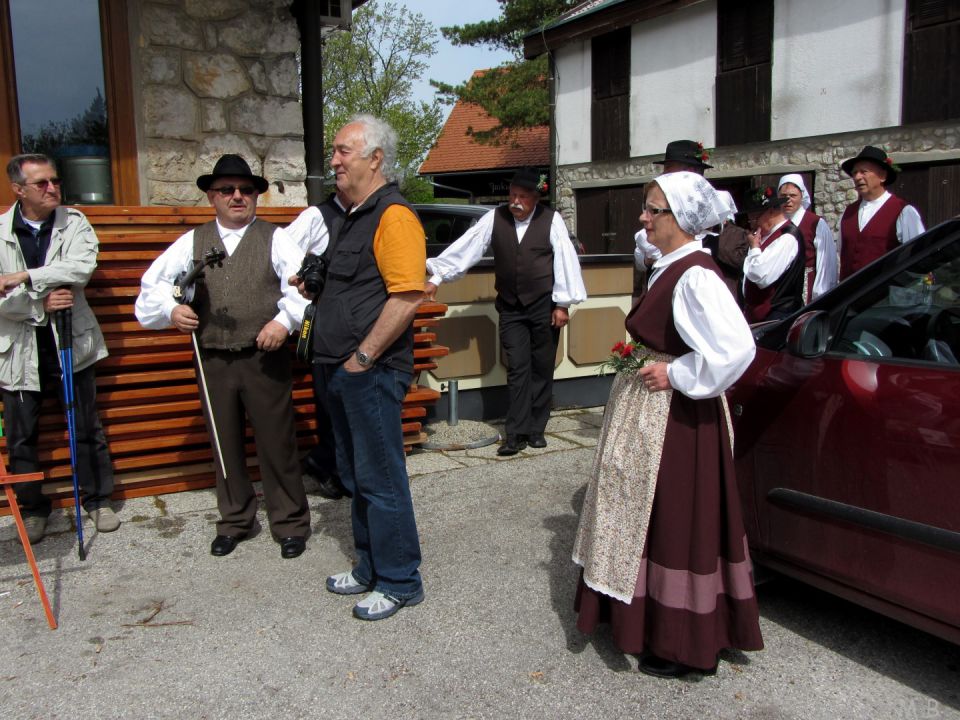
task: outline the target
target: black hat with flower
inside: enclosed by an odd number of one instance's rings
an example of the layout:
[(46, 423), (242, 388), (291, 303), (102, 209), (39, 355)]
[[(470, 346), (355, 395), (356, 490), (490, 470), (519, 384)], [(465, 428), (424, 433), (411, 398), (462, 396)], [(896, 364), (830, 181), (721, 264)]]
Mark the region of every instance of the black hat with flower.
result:
[(778, 193), (774, 187), (768, 185), (753, 188), (749, 190), (740, 211), (747, 213), (756, 213), (775, 208), (780, 208), (786, 202), (786, 198), (779, 197)]
[(869, 161), (874, 163), (882, 168), (886, 171), (886, 178), (884, 182), (884, 186), (888, 186), (895, 182), (900, 169), (883, 149), (869, 145), (864, 147), (858, 155), (843, 162), (841, 165), (842, 170), (852, 178), (853, 168), (858, 161)]
[(517, 169), (509, 184), (538, 192), (542, 194), (548, 190), (547, 176), (541, 173), (537, 168), (529, 166), (525, 166)]
[(703, 170), (714, 167), (706, 162), (709, 158), (709, 151), (705, 149), (702, 143), (690, 140), (678, 140), (669, 142), (666, 147), (665, 156), (662, 161), (656, 161), (652, 164), (661, 165), (669, 162), (680, 163)]

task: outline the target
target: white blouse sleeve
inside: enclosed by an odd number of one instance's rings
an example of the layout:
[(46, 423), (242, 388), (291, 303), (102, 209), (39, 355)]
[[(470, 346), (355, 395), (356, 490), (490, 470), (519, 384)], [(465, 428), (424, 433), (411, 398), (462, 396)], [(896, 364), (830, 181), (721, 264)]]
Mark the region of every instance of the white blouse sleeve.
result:
[(729, 290), (716, 273), (700, 267), (692, 267), (682, 275), (674, 290), (672, 303), (675, 326), (684, 341), (693, 351), (677, 358), (668, 365), (668, 377), (673, 388), (694, 400), (719, 396), (745, 372), (755, 356), (755, 344), (749, 327)]
[(192, 229), (180, 237), (153, 262), (143, 276), (141, 282), (141, 291), (135, 303), (135, 316), (143, 327), (149, 329), (164, 329), (172, 326), (171, 313), (180, 304), (173, 298), (173, 286), (178, 274), (192, 267), (193, 255), (193, 240), (194, 232)]
[(816, 273), (811, 297), (815, 299), (834, 287), (838, 281), (838, 269), (839, 262), (837, 248), (833, 234), (826, 222), (821, 218), (817, 225), (815, 233), (814, 244), (816, 251)]
[(917, 210), (911, 205), (907, 205), (901, 212), (897, 219), (896, 226), (897, 237), (902, 244), (910, 242), (925, 231), (923, 223)]
[(329, 233), (322, 214), (316, 206), (309, 206), (296, 219), (285, 228), (286, 232), (306, 254), (320, 255), (326, 250), (329, 240)]
[(295, 286), (291, 286), (288, 281), (290, 277), (296, 274), (300, 267), (305, 253), (283, 228), (277, 228), (274, 232), (271, 245), (271, 264), (280, 284), (281, 296), (278, 302), (278, 314), (273, 318), (287, 329), (289, 333), (299, 329), (305, 309), (309, 305), (309, 301), (302, 297)]
[(744, 261), (744, 277), (763, 289), (777, 281), (792, 263), (799, 251), (799, 244), (796, 237), (789, 235), (781, 235), (762, 251), (758, 248), (750, 248)]
[(495, 210), (490, 210), (436, 258), (430, 258), (426, 260), (427, 269), (431, 274), (429, 282), (438, 286), (443, 282), (455, 281), (461, 277), (483, 257), (491, 243)]
[(553, 261), (554, 281), (552, 296), (552, 301), (562, 307), (566, 307), (583, 302), (587, 297), (578, 256), (569, 235), (560, 213), (554, 213), (550, 231), (550, 240), (554, 257)]

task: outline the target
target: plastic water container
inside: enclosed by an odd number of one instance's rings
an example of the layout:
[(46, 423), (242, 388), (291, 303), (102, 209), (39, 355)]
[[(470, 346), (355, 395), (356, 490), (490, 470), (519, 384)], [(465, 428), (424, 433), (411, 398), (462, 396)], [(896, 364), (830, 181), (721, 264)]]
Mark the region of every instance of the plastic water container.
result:
[(63, 181), (63, 202), (68, 205), (79, 204), (109, 204), (113, 203), (111, 167), (107, 148), (99, 146), (77, 145), (63, 147), (57, 154), (57, 162), (59, 174)]

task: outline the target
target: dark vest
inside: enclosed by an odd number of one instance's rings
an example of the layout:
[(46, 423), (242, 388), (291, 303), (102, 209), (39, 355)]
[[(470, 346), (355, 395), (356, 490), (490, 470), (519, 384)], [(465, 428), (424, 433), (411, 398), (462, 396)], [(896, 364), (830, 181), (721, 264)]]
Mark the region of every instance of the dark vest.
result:
[(749, 242), (747, 233), (743, 228), (728, 222), (723, 227), (718, 235), (707, 233), (702, 242), (704, 248), (710, 250), (711, 255), (717, 266), (725, 283), (738, 304), (742, 306), (741, 287), (743, 275), (743, 263), (749, 248)]
[(343, 224), (346, 213), (336, 202), (336, 194), (332, 193), (325, 201), (317, 206), (317, 207), (323, 218), (329, 237), (327, 249), (330, 251), (335, 243), (337, 237)]
[(554, 210), (538, 204), (534, 210), (533, 216), (521, 242), (518, 242), (514, 218), (505, 204), (495, 210), (491, 245), (495, 263), (495, 287), (499, 296), (510, 305), (528, 305), (546, 294), (552, 293), (554, 283), (553, 266), (554, 255), (550, 239), (550, 231)]
[(841, 250), (839, 280), (843, 280), (899, 245), (896, 233), (896, 222), (907, 203), (896, 195), (891, 194), (861, 231), (859, 227), (858, 212), (861, 204), (860, 200), (848, 206), (845, 210), (840, 223), (842, 245)]
[[(383, 214), (391, 205), (402, 205), (416, 213), (399, 192), (396, 183), (390, 183), (376, 191), (359, 209), (345, 216), (330, 258), (326, 282), (319, 302), (314, 324), (314, 362), (321, 364), (341, 364), (353, 355), (378, 319), (389, 296), (374, 255), (373, 242)], [(413, 372), (413, 328), (411, 324), (378, 359), (377, 363), (404, 372)]]
[(772, 317), (785, 317), (803, 306), (805, 258), (802, 238), (796, 227), (788, 221), (768, 237), (761, 245), (762, 252), (781, 236), (788, 235), (794, 238), (797, 243), (798, 251), (793, 261), (776, 281), (762, 289), (747, 279), (744, 284), (744, 313), (749, 324), (759, 322)]
[(632, 339), (653, 350), (679, 356), (690, 352), (691, 348), (685, 343), (676, 328), (673, 315), (673, 294), (675, 286), (685, 271), (693, 267), (702, 267), (716, 273), (722, 278), (722, 274), (711, 256), (703, 252), (695, 251), (669, 265), (661, 271), (653, 285), (647, 290), (642, 298), (633, 308), (626, 319), (625, 326)]
[(797, 227), (804, 242), (805, 258), (805, 267), (810, 268), (816, 268), (816, 250), (814, 242), (816, 235), (816, 229), (821, 218), (807, 209)]
[[(238, 350), (255, 346), (257, 336), (263, 327), (278, 314), (278, 302), (282, 296), (280, 281), (272, 267), (271, 250), (273, 234), (276, 228), (273, 224), (257, 219), (247, 229), (233, 254), (223, 259), (222, 266), (206, 267), (203, 278), (196, 283), (196, 294), (193, 307), (199, 318), (198, 341), (201, 347), (226, 350)], [(194, 261), (198, 260), (213, 247), (224, 248), (214, 220), (197, 228), (194, 232)]]

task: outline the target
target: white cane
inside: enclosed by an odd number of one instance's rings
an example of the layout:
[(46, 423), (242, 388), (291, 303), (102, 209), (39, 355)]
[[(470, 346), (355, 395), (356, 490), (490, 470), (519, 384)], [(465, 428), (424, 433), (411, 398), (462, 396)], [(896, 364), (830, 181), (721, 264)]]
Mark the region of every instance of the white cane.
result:
[(207, 388), (201, 353), (196, 337), (196, 333), (194, 330), (191, 335), (194, 351), (196, 355), (198, 372), (199, 385), (202, 393), (209, 418), (211, 434), (212, 434), (217, 456), (224, 479), (227, 479), (227, 472), (224, 461), (219, 439), (219, 435), (213, 410)]

